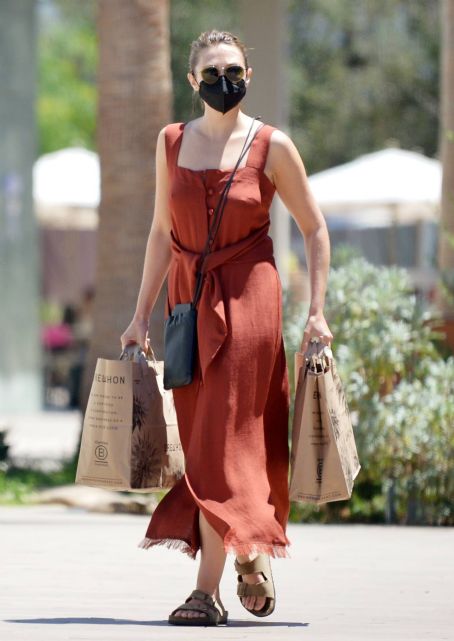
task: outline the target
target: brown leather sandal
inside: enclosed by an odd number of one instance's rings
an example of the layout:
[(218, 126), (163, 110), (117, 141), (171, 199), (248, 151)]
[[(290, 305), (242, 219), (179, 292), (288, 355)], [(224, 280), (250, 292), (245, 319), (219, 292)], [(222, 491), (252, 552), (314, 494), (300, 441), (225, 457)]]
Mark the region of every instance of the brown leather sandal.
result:
[[(184, 603), (173, 610), (168, 619), (168, 623), (179, 625), (190, 625), (209, 626), (214, 625), (227, 624), (228, 613), (223, 606), (219, 604), (222, 610), (222, 614), (216, 606), (217, 600), (213, 599), (208, 593), (198, 589), (194, 589), (191, 594)], [(202, 612), (206, 615), (202, 617), (184, 617), (174, 615), (179, 610), (188, 610), (193, 611)], [(188, 603), (192, 598), (204, 601), (206, 603)]]
[[(250, 609), (244, 606), (240, 598), (241, 603), (246, 610), (256, 616), (262, 617), (270, 615), (274, 611), (276, 601), (275, 588), (271, 570), (269, 555), (261, 552), (255, 559), (240, 564), (236, 558), (234, 564), (238, 576), (237, 595), (240, 597), (253, 596), (265, 596), (266, 600), (264, 605), (260, 610), (254, 609)], [(265, 580), (261, 583), (251, 584), (247, 583), (243, 580), (241, 575), (255, 573), (261, 571)]]

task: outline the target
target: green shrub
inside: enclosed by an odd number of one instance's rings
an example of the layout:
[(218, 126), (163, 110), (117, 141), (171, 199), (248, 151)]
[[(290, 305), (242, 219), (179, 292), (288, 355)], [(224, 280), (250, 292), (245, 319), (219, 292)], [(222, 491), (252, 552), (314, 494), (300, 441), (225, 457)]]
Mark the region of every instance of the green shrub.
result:
[[(332, 256), (325, 306), (325, 317), (333, 334), (332, 349), (350, 409), (361, 468), (350, 500), (325, 504), (319, 508), (292, 504), (292, 517), (303, 514), (310, 520), (333, 519), (427, 523), (454, 523), (454, 506), (452, 500), (454, 485), (454, 408), (454, 356), (444, 360), (435, 344), (444, 336), (433, 329), (434, 322), (441, 320), (438, 311), (421, 302), (414, 293), (407, 270), (400, 267), (374, 266), (349, 246), (339, 246)], [(284, 334), (291, 387), (293, 399), (293, 355), (300, 346), (307, 315), (307, 305), (294, 301), (287, 290), (284, 294)]]
[(383, 490), (392, 494), (397, 514), (405, 514), (405, 523), (454, 524), (454, 357), (450, 356), (446, 361), (430, 362), (424, 379), (404, 380), (390, 393), (377, 402), (377, 419), (374, 425), (375, 432), (369, 440), (374, 443), (373, 460), (380, 460), (380, 469), (386, 480)]

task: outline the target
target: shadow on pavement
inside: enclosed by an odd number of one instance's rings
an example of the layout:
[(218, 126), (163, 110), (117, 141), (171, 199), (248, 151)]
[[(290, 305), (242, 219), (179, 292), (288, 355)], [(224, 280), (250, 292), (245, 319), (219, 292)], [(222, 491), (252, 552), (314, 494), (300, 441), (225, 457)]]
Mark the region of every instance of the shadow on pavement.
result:
[[(170, 626), (167, 620), (142, 620), (121, 619), (97, 617), (55, 617), (51, 618), (17, 619), (5, 619), (4, 622), (55, 624), (87, 624), (92, 625), (96, 624), (101, 625), (134, 625), (157, 626)], [(296, 627), (305, 627), (309, 625), (308, 623), (279, 621), (267, 622), (265, 621), (261, 622), (237, 620), (234, 619), (228, 622), (227, 626), (218, 626), (221, 627), (243, 627), (262, 626), (271, 627), (275, 626)], [(213, 627), (211, 626), (201, 626), (204, 627)]]

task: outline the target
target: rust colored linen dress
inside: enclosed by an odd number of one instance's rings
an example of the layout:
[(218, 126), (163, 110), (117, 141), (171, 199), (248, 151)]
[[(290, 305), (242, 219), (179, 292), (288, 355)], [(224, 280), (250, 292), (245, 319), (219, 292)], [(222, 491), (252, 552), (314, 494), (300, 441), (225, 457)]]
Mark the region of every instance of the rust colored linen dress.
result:
[[(159, 544), (182, 551), (194, 559), (200, 546), (199, 509), (224, 541), (224, 551), (243, 555), (253, 552), (264, 552), (273, 557), (290, 557), (286, 532), (289, 510), (288, 479), (289, 454), (288, 433), (289, 409), (289, 383), (282, 331), (282, 289), (273, 254), (273, 243), (268, 231), (270, 225), (269, 208), (276, 189), (264, 172), (272, 126), (264, 125), (257, 134), (247, 154), (247, 164), (236, 171), (212, 250), (205, 260), (205, 277), (197, 309), (198, 353), (193, 380), (189, 385), (172, 389), (186, 465), (185, 475), (164, 496), (153, 513), (145, 535), (137, 547), (146, 548)], [(215, 169), (195, 170), (178, 166), (177, 161), (185, 123), (171, 123), (165, 129), (166, 150), (169, 175), (169, 203), (172, 224), (171, 235), (172, 258), (168, 274), (166, 319), (176, 302), (190, 302), (194, 293), (196, 265), (206, 242), (209, 226), (220, 194), (232, 171)]]

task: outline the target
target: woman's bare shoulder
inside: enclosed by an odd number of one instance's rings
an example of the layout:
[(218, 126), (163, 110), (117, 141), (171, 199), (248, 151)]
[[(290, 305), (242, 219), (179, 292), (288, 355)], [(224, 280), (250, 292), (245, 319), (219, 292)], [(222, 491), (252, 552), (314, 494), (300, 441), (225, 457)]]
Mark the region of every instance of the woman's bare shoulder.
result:
[(290, 136), (282, 130), (274, 126), (270, 136), (270, 147), (278, 151), (276, 152), (284, 152), (290, 150), (295, 146)]
[(298, 157), (301, 161), (301, 157), (297, 148), (291, 137), (281, 129), (274, 127), (270, 137), (269, 148), (269, 154), (270, 162), (274, 167), (278, 167), (281, 163), (285, 163), (294, 160)]

